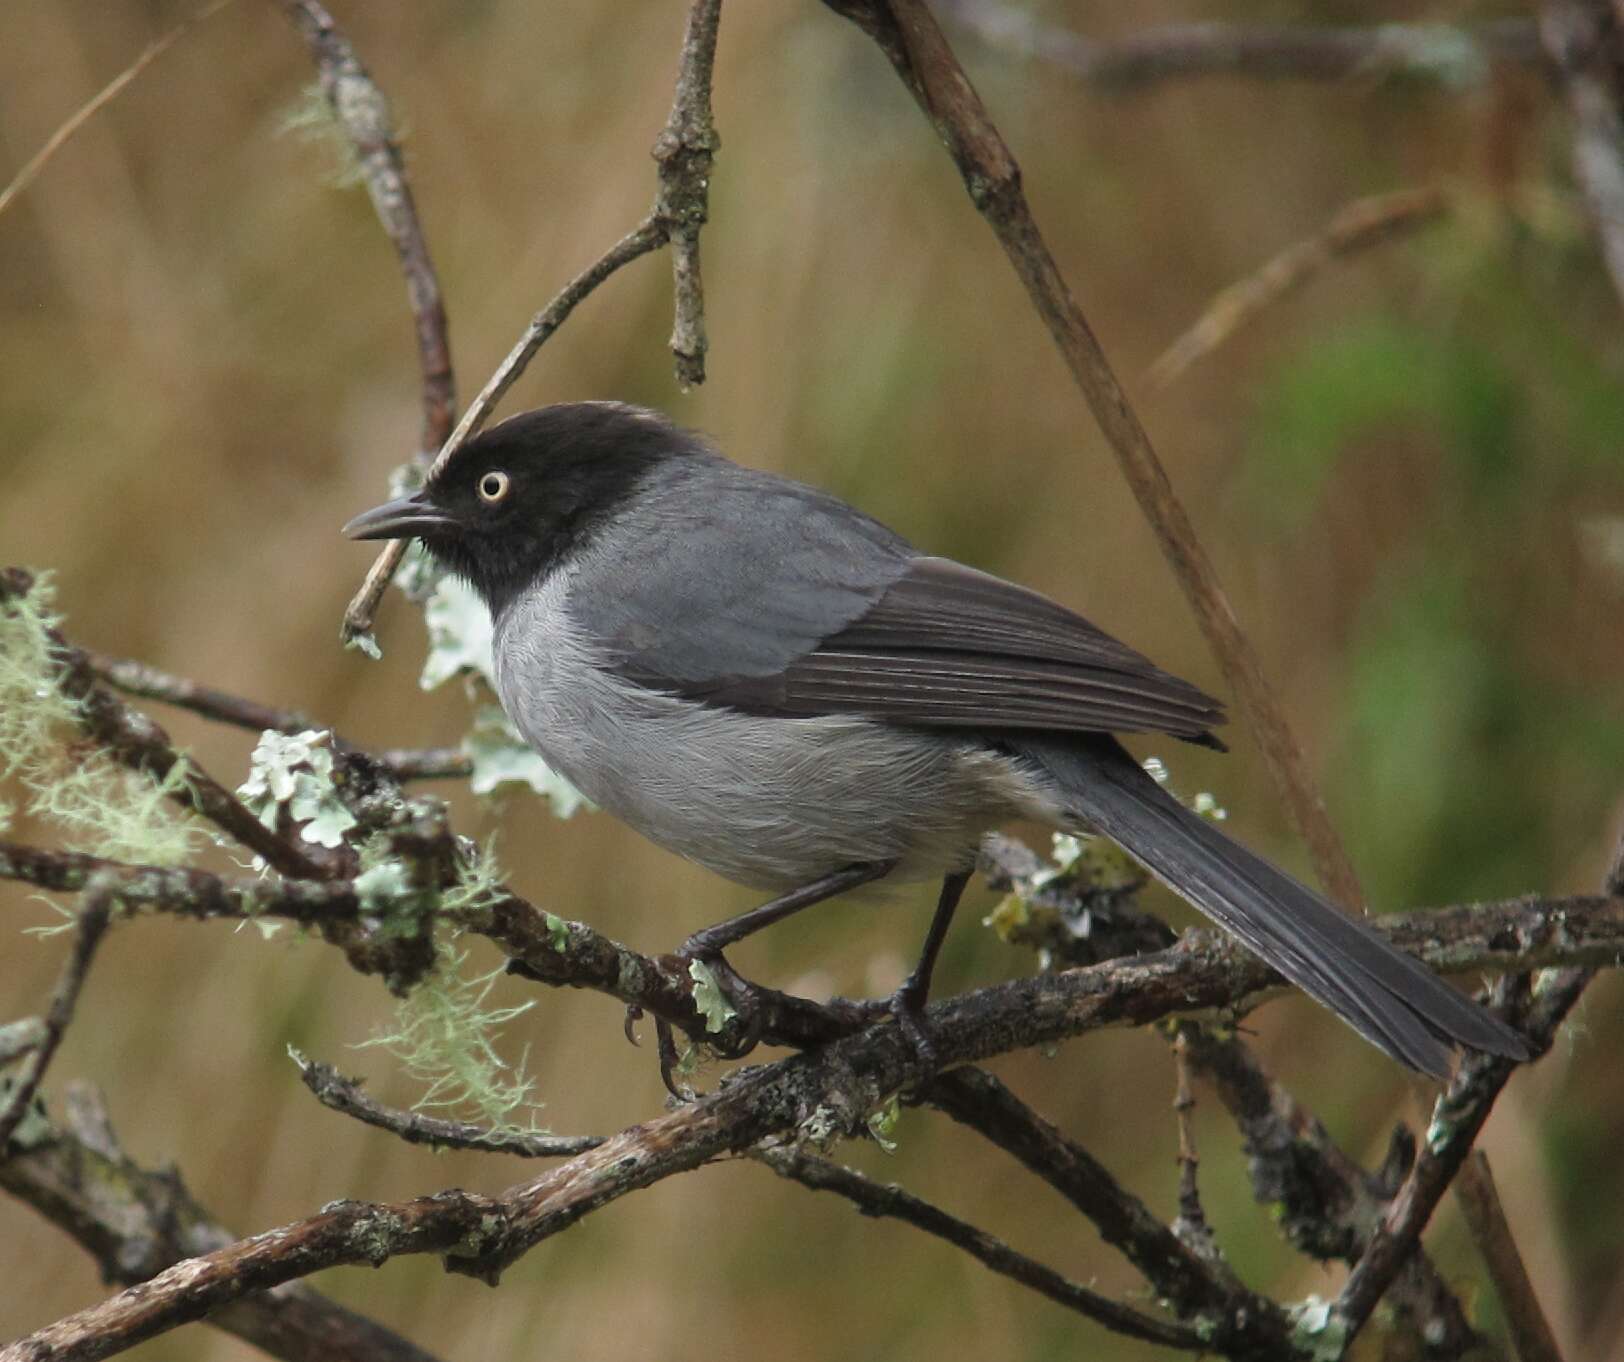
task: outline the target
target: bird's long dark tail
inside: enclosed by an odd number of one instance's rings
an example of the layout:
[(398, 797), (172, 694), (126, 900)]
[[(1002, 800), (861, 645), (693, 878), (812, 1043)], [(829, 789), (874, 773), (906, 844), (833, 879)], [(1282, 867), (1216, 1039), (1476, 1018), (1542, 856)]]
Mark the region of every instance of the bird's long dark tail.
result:
[(1230, 839), (1167, 792), (1113, 739), (1015, 743), (1063, 788), (1069, 813), (1118, 843), (1164, 883), (1241, 940), (1262, 959), (1392, 1057), (1413, 1068), (1440, 1077), (1447, 1074), (1454, 1044), (1522, 1060), (1530, 1055), (1526, 1041), (1511, 1028), (1325, 898)]

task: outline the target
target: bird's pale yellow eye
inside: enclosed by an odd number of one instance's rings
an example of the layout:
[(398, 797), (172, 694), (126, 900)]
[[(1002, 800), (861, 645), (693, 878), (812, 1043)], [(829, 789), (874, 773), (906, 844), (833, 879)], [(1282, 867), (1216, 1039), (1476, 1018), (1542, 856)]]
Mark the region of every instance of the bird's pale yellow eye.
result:
[(502, 471), (492, 470), (482, 475), (477, 484), (478, 493), (482, 500), (488, 504), (496, 504), (503, 500), (509, 492), (511, 481), (509, 475)]

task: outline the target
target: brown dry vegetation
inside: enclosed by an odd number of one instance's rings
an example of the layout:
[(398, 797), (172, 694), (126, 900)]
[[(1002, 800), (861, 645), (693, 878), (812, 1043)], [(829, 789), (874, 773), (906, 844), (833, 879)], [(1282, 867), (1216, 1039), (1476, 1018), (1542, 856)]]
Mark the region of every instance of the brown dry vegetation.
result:
[[(1380, 907), (1596, 885), (1619, 811), (1623, 576), (1588, 549), (1624, 511), (1624, 330), (1568, 180), (1564, 125), (1529, 72), (1458, 92), (1413, 85), (1186, 82), (1119, 97), (964, 42), (963, 56), (1023, 166), (1037, 217), (1134, 396), (1280, 691)], [(336, 533), (413, 447), (419, 423), (414, 353), (397, 270), (362, 192), (335, 186), (331, 150), (280, 130), (312, 77), (305, 50), (272, 5), (240, 0), (180, 42), (72, 142), (0, 220), (0, 559), (54, 570), (74, 638), (314, 715), (375, 746), (455, 743), (468, 715), (456, 688), (420, 693), (421, 622), (397, 595), (381, 615), (382, 665), (338, 649), (337, 620), (369, 557)], [(669, 264), (645, 259), (606, 285), (546, 348), (502, 410), (601, 395), (650, 402), (713, 434), (735, 457), (834, 488), (924, 544), (1049, 591), (1207, 688), (1217, 668), (1050, 342), (921, 118), (868, 40), (817, 3), (784, 0), (725, 9), (714, 99), (722, 142), (705, 241), (711, 381), (684, 395), (669, 373)], [(1146, 1357), (899, 1226), (869, 1222), (744, 1163), (705, 1170), (633, 1197), (523, 1260), (494, 1294), (423, 1259), (328, 1275), (320, 1285), (448, 1358)], [(537, 306), (645, 211), (654, 186), (647, 148), (666, 116), (684, 8), (671, 0), (582, 5), (438, 1), (336, 9), (406, 129), (408, 162), (447, 298), (462, 396), (473, 393)], [(347, 1050), (390, 1016), (389, 997), (318, 944), (149, 918), (113, 930), (52, 1077), (94, 1077), (130, 1150), (148, 1164), (173, 1159), (202, 1203), (243, 1234), (295, 1218), (336, 1197), (397, 1198), (452, 1184), (493, 1191), (516, 1177), (503, 1160), (412, 1149), (316, 1107), (284, 1054), (288, 1044), (370, 1077), (386, 1100), (414, 1096), (379, 1053)], [(1608, 1145), (1624, 1111), (1607, 1040), (1620, 1016), (1617, 980), (1603, 980), (1552, 1058), (1512, 1082), (1483, 1138), (1546, 1306), (1574, 1358), (1624, 1358), (1619, 1166)], [(448, 785), (463, 831), (501, 831), (501, 860), (535, 902), (654, 952), (751, 899), (593, 815), (562, 823), (520, 797), (493, 812)], [(1175, 1193), (1172, 1061), (1156, 1036), (1123, 1033), (1000, 1064), (1011, 1084), (1168, 1215)], [(166, 1), (14, 0), (0, 16), (0, 181), (186, 6)], [(1464, 206), (1428, 233), (1334, 266), (1164, 393), (1134, 379), (1212, 296), (1360, 196), (1444, 179)], [(1044, 1188), (960, 1130), (910, 1114), (896, 1155), (842, 1150), (1102, 1290), (1136, 1283)], [(546, 994), (515, 1028), (555, 1131), (610, 1131), (661, 1107), (653, 1056), (626, 1047), (615, 1006), (597, 996)], [(1361, 1158), (1378, 1158), (1395, 1119), (1426, 1119), (1403, 1075), (1306, 1002), (1292, 998), (1253, 1018), (1266, 1060)], [(876, 909), (833, 906), (741, 949), (740, 967), (800, 990), (883, 991), (898, 977), (926, 918), (924, 894)], [(1208, 1214), (1243, 1275), (1280, 1300), (1333, 1291), (1340, 1277), (1293, 1256), (1250, 1200), (1233, 1134), (1209, 1100), (1197, 1110)], [(101, 1296), (90, 1260), (23, 1207), (0, 1203), (0, 1338), (22, 1333)], [(1166, 750), (1182, 789), (1213, 789), (1250, 842), (1302, 867), (1244, 733), (1230, 756)], [(47, 915), (20, 886), (2, 886), (0, 1014), (32, 1012), (54, 977), (58, 952), (18, 933)], [(1326, 17), (1323, 6), (1048, 5), (1048, 17), (1101, 31), (1177, 19)], [(980, 895), (950, 944), (941, 991), (1025, 968), (975, 923)], [(223, 778), (243, 772), (249, 738), (168, 713), (171, 730)], [(247, 1346), (197, 1327), (138, 1350), (147, 1359), (247, 1358)], [(1428, 1240), (1452, 1277), (1481, 1277), (1457, 1214), (1447, 1203)], [(1328, 393), (1377, 392), (1329, 435)], [(1334, 6), (1341, 18), (1415, 18), (1415, 6)]]

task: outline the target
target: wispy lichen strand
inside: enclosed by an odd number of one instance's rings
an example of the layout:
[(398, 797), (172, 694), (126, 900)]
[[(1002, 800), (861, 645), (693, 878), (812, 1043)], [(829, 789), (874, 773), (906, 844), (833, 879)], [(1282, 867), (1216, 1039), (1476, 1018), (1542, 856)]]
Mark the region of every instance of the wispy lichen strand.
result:
[[(81, 737), (79, 703), (63, 693), (47, 632), (57, 624), (49, 575), (41, 574), (27, 594), (10, 598), (0, 609), (0, 782), (11, 784), (21, 795), (16, 807), (61, 827), (66, 848), (114, 859), (161, 865), (183, 864), (197, 851), (204, 834), (198, 822), (180, 809), (170, 796), (186, 782), (186, 763), (178, 762), (162, 780), (124, 767), (109, 752)], [(0, 801), (0, 828), (6, 823), (14, 801)]]

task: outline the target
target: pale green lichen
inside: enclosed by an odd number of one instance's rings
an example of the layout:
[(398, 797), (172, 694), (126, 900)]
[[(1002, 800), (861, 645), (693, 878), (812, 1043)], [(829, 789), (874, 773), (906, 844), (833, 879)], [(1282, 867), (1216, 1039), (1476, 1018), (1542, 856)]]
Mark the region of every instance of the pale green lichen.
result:
[(529, 1002), (506, 1008), (489, 1007), (490, 994), (505, 971), (500, 967), (485, 974), (463, 975), (467, 954), (455, 948), (444, 950), (439, 966), (396, 1007), (394, 1029), (373, 1035), (361, 1048), (381, 1048), (393, 1056), (413, 1079), (426, 1085), (413, 1110), (433, 1109), (469, 1117), (492, 1129), (508, 1131), (530, 1128), (512, 1120), (519, 1109), (533, 1106), (534, 1081), (524, 1074), (524, 1056), (511, 1065), (496, 1051), (502, 1028), (533, 1006)]
[(893, 1155), (898, 1147), (898, 1142), (893, 1137), (901, 1116), (900, 1096), (893, 1094), (889, 1100), (868, 1115), (866, 1124), (870, 1136), (883, 1152)]
[(498, 706), (482, 706), (476, 713), (473, 726), (460, 745), (472, 762), (471, 787), (475, 794), (491, 795), (504, 783), (521, 783), (547, 798), (556, 817), (567, 818), (582, 807), (591, 807), (578, 790), (549, 766), (521, 737)]
[(692, 995), (696, 1008), (706, 1019), (706, 1031), (713, 1034), (719, 1033), (737, 1013), (723, 991), (713, 970), (701, 960), (690, 961), (688, 972), (695, 983)]
[(1346, 1325), (1335, 1312), (1331, 1303), (1316, 1295), (1311, 1295), (1304, 1300), (1290, 1307), (1293, 1344), (1311, 1362), (1340, 1362), (1348, 1342)]
[(275, 827), (283, 807), (299, 827), (302, 840), (331, 848), (341, 846), (346, 832), (356, 825), (357, 820), (337, 794), (330, 732), (310, 729), (294, 735), (265, 729), (251, 756), (249, 776), (236, 793), (267, 827)]
[(303, 88), (295, 100), (277, 119), (276, 132), (283, 135), (291, 134), (305, 142), (323, 147), (331, 158), (331, 167), (325, 179), (335, 188), (350, 188), (363, 184), (365, 179), (358, 153), (319, 82), (313, 82)]
[[(181, 759), (162, 780), (123, 766), (105, 748), (83, 745), (80, 704), (62, 692), (47, 630), (60, 623), (53, 611), (49, 575), (42, 574), (28, 593), (0, 607), (0, 781), (13, 781), (21, 792), (20, 810), (55, 823), (64, 831), (64, 847), (114, 859), (159, 865), (184, 864), (198, 851), (205, 836), (198, 821), (172, 799), (186, 784), (188, 767)], [(13, 808), (9, 801), (0, 808), (0, 828), (8, 821)]]

